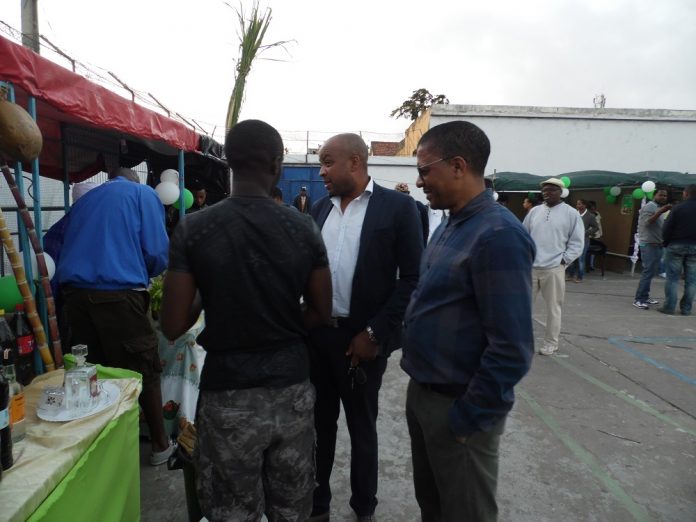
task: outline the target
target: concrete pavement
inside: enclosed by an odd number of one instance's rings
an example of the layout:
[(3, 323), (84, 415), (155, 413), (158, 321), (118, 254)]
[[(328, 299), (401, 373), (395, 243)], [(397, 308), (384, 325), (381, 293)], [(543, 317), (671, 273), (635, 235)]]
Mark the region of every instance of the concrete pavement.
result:
[[(531, 371), (518, 388), (516, 404), (508, 419), (501, 446), (499, 489), (500, 521), (628, 521), (633, 520), (696, 521), (696, 316), (666, 316), (654, 310), (638, 310), (631, 305), (639, 277), (610, 273), (603, 280), (592, 272), (582, 284), (568, 283), (560, 350), (552, 357), (536, 356)], [(413, 495), (409, 440), (404, 415), (406, 376), (400, 369), (398, 351), (390, 360), (380, 398), (380, 486), (377, 514), (380, 521), (419, 521), (419, 511)], [(187, 520), (182, 472), (146, 466), (147, 444), (142, 444), (142, 517), (143, 521)], [(347, 431), (342, 420), (332, 483), (333, 492), (332, 521), (354, 521), (348, 502), (350, 494), (348, 474), (350, 454)], [(537, 342), (543, 337), (544, 307), (540, 297), (534, 317)], [(663, 297), (663, 279), (654, 280), (652, 297)]]

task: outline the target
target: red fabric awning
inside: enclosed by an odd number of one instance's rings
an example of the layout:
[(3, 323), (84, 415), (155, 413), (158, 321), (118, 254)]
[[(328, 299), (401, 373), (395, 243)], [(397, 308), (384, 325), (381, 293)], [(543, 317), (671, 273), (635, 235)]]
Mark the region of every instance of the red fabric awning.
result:
[[(59, 123), (68, 123), (124, 133), (148, 141), (163, 142), (176, 149), (181, 149), (187, 152), (199, 151), (199, 135), (183, 124), (143, 107), (48, 60), (28, 49), (0, 36), (0, 80), (6, 81), (43, 102), (37, 105), (39, 124), (43, 131), (46, 125), (41, 122), (44, 103), (52, 108), (49, 118)], [(46, 172), (42, 170), (42, 174), (61, 179), (52, 172)], [(22, 97), (19, 92), (18, 102)]]

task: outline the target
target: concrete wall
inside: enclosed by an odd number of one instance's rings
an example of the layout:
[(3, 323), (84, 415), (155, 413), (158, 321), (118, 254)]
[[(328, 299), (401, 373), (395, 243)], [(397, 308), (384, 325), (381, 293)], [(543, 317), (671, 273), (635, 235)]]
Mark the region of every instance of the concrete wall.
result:
[(484, 130), (491, 141), (492, 149), (485, 175), (498, 171), (524, 172), (546, 176), (585, 170), (605, 170), (621, 172), (632, 172), (652, 170), (696, 172), (696, 111), (647, 110), (637, 109), (602, 109), (456, 105), (436, 105), (431, 108), (430, 127), (453, 120), (464, 120), (472, 122)]

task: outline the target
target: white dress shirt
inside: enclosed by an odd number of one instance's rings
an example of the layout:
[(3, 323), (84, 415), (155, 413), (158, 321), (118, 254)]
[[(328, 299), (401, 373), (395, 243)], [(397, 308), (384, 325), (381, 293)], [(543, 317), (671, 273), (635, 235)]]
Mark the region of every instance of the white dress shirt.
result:
[(349, 317), (352, 291), (352, 283), (359, 251), (362, 228), (369, 200), (373, 191), (374, 183), (371, 178), (364, 191), (361, 195), (349, 202), (344, 211), (341, 210), (341, 196), (335, 196), (331, 198), (333, 206), (322, 228), (322, 235), (326, 246), (331, 273), (333, 289), (333, 300), (332, 317)]
[(438, 210), (432, 209), (429, 204), (428, 206), (429, 228), (429, 232), (428, 241), (434, 232), (446, 218), (445, 210)]

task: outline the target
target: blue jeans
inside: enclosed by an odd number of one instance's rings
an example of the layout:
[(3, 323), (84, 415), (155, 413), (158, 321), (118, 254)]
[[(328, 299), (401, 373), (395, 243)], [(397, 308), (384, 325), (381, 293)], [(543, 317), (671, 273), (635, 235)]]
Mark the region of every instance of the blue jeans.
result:
[(656, 276), (658, 272), (663, 253), (663, 249), (660, 245), (646, 244), (640, 244), (640, 250), (642, 269), (641, 278), (635, 296), (635, 301), (645, 302), (649, 299), (651, 282), (652, 278)]
[(589, 239), (586, 238), (584, 244), (582, 253), (579, 258), (572, 263), (568, 269), (568, 274), (581, 280), (583, 279), (585, 272), (585, 265), (587, 253), (590, 243)]
[(665, 296), (664, 310), (671, 312), (675, 311), (677, 300), (677, 293), (682, 270), (683, 267), (685, 275), (685, 281), (684, 292), (680, 302), (681, 314), (688, 315), (691, 313), (694, 297), (696, 293), (696, 244), (675, 243), (667, 246), (665, 260), (666, 269)]

